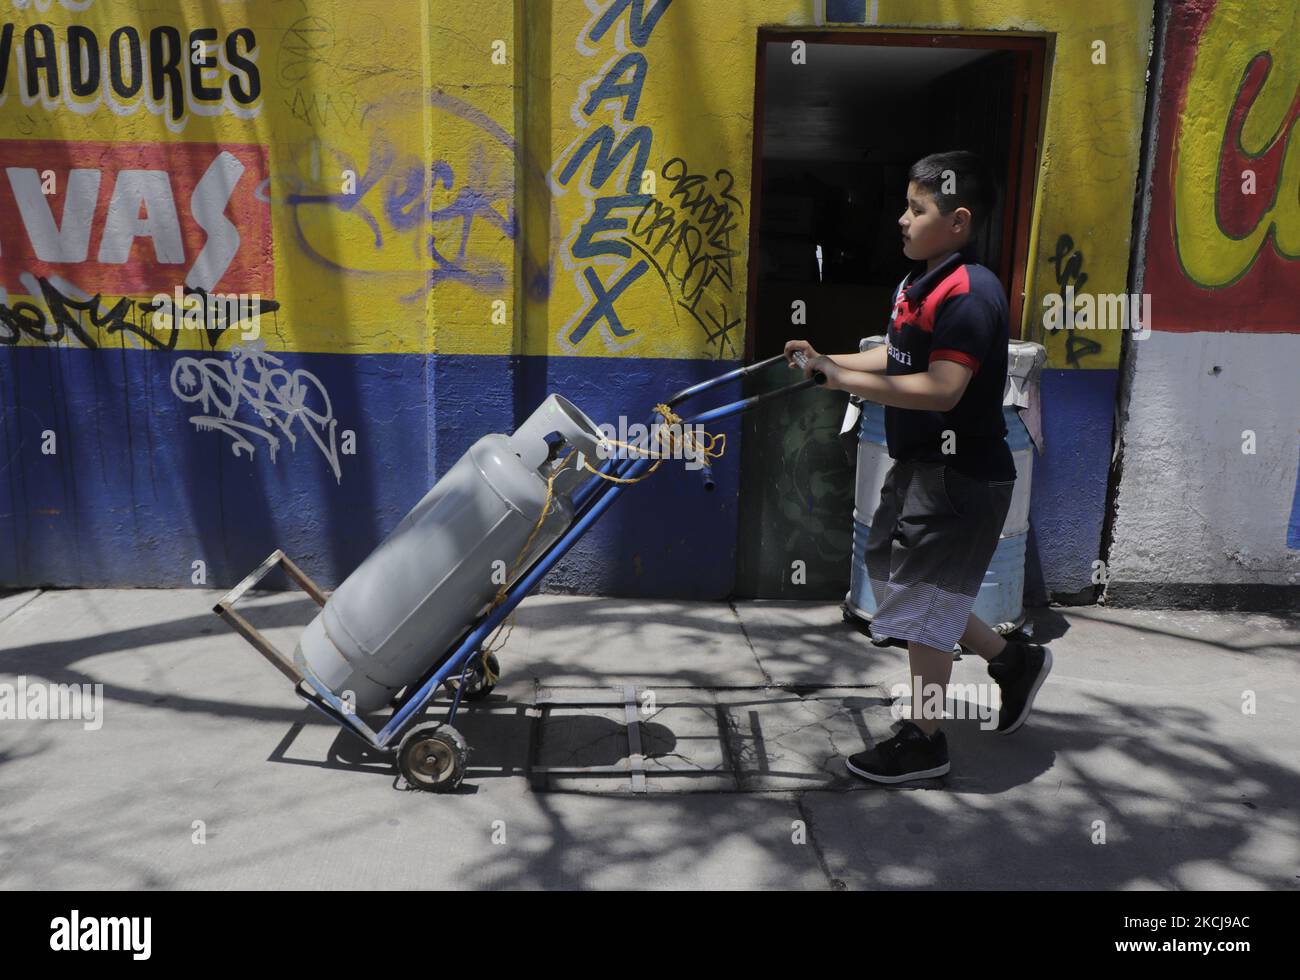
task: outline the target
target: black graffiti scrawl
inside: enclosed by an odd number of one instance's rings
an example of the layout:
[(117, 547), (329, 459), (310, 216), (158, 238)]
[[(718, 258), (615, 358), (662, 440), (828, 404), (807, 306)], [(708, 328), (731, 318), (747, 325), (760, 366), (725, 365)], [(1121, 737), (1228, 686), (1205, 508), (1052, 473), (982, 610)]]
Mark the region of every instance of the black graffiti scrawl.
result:
[[(1071, 286), (1077, 295), (1089, 277), (1082, 270), (1084, 256), (1081, 250), (1074, 249), (1074, 243), (1071, 235), (1063, 234), (1058, 238), (1054, 251), (1049, 260), (1053, 263), (1058, 289), (1064, 294), (1066, 286)], [(1097, 341), (1079, 335), (1073, 326), (1073, 316), (1066, 315), (1066, 326), (1052, 329), (1065, 329), (1067, 334), (1066, 347), (1066, 360), (1071, 367), (1078, 367), (1082, 358), (1087, 355), (1099, 353), (1103, 348)]]

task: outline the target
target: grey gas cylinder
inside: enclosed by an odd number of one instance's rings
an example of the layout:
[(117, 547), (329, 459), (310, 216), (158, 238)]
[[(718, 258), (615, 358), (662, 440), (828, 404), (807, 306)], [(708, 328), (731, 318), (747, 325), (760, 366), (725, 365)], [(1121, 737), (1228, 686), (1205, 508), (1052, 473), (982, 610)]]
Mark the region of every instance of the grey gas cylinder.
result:
[[(490, 604), (505, 574), (511, 583), (569, 528), (573, 516), (572, 493), (588, 476), (572, 462), (559, 469), (571, 448), (594, 460), (601, 434), (595, 423), (563, 397), (551, 394), (511, 437), (494, 433), (480, 438), (413, 508), (375, 550), (342, 583), (301, 636), (293, 658), (299, 669), (364, 714), (385, 706), (401, 688), (425, 674)], [(550, 509), (526, 555), (519, 555), (546, 505), (547, 481), (558, 468)], [(568, 444), (554, 451), (555, 432)]]

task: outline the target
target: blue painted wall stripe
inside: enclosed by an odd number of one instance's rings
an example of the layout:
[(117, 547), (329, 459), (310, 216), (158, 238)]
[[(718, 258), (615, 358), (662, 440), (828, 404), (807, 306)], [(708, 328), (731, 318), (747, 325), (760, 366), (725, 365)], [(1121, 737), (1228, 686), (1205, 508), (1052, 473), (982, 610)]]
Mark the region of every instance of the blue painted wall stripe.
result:
[[(656, 401), (732, 366), (709, 361), (473, 356), (278, 354), (286, 371), (309, 371), (329, 395), (340, 445), (344, 429), (356, 433), (356, 454), (338, 456), (341, 479), (298, 421), (292, 428), (295, 444), (245, 402), (233, 419), (280, 435), (274, 461), (266, 439), (247, 433), (255, 451), (236, 455), (231, 434), (198, 430), (189, 420), (203, 409), (180, 399), (172, 389), (172, 370), (193, 352), (19, 348), (0, 350), (0, 585), (189, 586), (193, 561), (204, 561), (208, 587), (232, 585), (278, 546), (330, 588), (342, 580), (479, 436), (512, 431), (552, 390), (564, 394), (598, 422), (643, 422)], [(552, 573), (548, 587), (612, 594), (725, 596), (733, 584), (740, 447), (738, 423), (732, 422), (726, 456), (716, 470), (718, 489), (706, 495), (697, 474), (669, 462), (641, 486), (633, 487)], [(41, 453), (44, 432), (54, 433), (56, 453)], [(313, 392), (306, 404), (321, 410), (324, 402)], [(229, 362), (229, 354), (198, 356)]]
[[(716, 490), (706, 493), (698, 471), (686, 471), (682, 463), (668, 462), (642, 484), (630, 488), (547, 576), (547, 589), (624, 596), (723, 598), (734, 585), (740, 452), (740, 420), (736, 418), (709, 429), (727, 435), (726, 454), (715, 468)], [(692, 384), (711, 378), (735, 366), (733, 362), (576, 357), (525, 357), (434, 357), (435, 383), (439, 397), (437, 475), (444, 473), (481, 434), (512, 431), (550, 392), (561, 393), (598, 423), (618, 424), (618, 415), (626, 415), (628, 424), (645, 423), (655, 403)], [(741, 397), (738, 383), (683, 406), (683, 416)]]
[(1072, 594), (1091, 586), (1092, 562), (1098, 559), (1112, 446), (1115, 397), (1118, 371), (1055, 369), (1041, 372), (1042, 418), (1046, 452), (1035, 458), (1031, 508), (1031, 539), (1030, 560), (1039, 566), (1026, 571), (1027, 586), (1040, 580), (1048, 595), (1053, 592)]
[[(356, 455), (339, 455), (340, 482), (320, 449), (295, 425), (295, 446), (284, 435), (273, 462), (264, 439), (249, 434), (256, 452), (235, 455), (229, 433), (197, 430), (189, 419), (201, 409), (181, 401), (172, 391), (172, 371), (185, 352), (19, 348), (0, 349), (0, 585), (189, 586), (192, 561), (205, 561), (208, 586), (232, 585), (275, 547), (281, 547), (329, 587), (337, 584), (363, 559), (440, 476), (484, 433), (512, 431), (550, 392), (561, 392), (598, 422), (643, 422), (656, 401), (732, 366), (714, 361), (483, 356), (279, 354), (287, 371), (310, 371), (327, 390), (338, 430), (356, 432)], [(717, 490), (705, 494), (698, 474), (673, 463), (629, 491), (551, 573), (546, 588), (601, 594), (722, 598), (733, 589), (740, 487), (740, 423), (734, 418), (719, 429), (728, 435), (727, 455), (716, 470)], [(1047, 456), (1036, 460), (1029, 584), (1069, 594), (1088, 587), (1099, 547), (1110, 453), (1116, 371), (1054, 371), (1042, 376)], [(235, 418), (256, 428), (267, 425), (246, 405)], [(738, 386), (702, 401), (701, 409), (739, 395)], [(1300, 507), (1296, 503), (1287, 540), (1297, 546)], [(56, 436), (57, 453), (41, 453), (43, 432)]]

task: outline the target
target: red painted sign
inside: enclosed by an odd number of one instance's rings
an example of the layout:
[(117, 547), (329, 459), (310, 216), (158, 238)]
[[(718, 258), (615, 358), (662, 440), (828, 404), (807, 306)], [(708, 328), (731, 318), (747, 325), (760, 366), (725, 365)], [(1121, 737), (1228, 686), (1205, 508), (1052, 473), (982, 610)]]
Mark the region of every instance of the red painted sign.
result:
[(13, 293), (26, 294), (20, 276), (62, 277), (88, 293), (110, 295), (168, 294), (181, 285), (213, 292), (274, 294), (269, 204), (258, 199), (257, 189), (269, 176), (265, 146), (255, 144), (75, 142), (0, 140), (0, 284)]
[[(1274, 35), (1286, 37), (1285, 25), (1241, 21), (1242, 6), (1220, 11), (1214, 2), (1173, 5), (1169, 15), (1157, 150), (1154, 164), (1144, 290), (1153, 296), (1153, 329), (1171, 331), (1300, 332), (1296, 301), (1300, 293), (1300, 259), (1293, 245), (1300, 230), (1296, 185), (1280, 186), (1289, 144), (1299, 144), (1300, 93), (1274, 60), (1294, 57), (1289, 50), (1269, 51)], [(1252, 153), (1243, 147), (1243, 130), (1256, 137)]]

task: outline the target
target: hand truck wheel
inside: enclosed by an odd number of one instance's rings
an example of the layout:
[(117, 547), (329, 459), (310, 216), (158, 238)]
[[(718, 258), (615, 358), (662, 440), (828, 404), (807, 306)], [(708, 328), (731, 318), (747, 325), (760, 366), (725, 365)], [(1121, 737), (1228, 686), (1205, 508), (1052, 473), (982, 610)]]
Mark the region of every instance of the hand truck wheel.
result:
[[(466, 701), (477, 701), (485, 699), (495, 688), (497, 681), (494, 680), (491, 684), (485, 683), (485, 677), (477, 654), (474, 663), (466, 675), (466, 689), (461, 697)], [(489, 654), (487, 658), (488, 664), (493, 676), (499, 680), (500, 676), (500, 664), (495, 654)], [(447, 687), (454, 693), (459, 682), (459, 676), (447, 680)]]
[(431, 792), (453, 792), (462, 782), (467, 766), (469, 750), (463, 736), (452, 727), (440, 722), (416, 726), (406, 733), (399, 746), (397, 761), (401, 773), (412, 787)]

